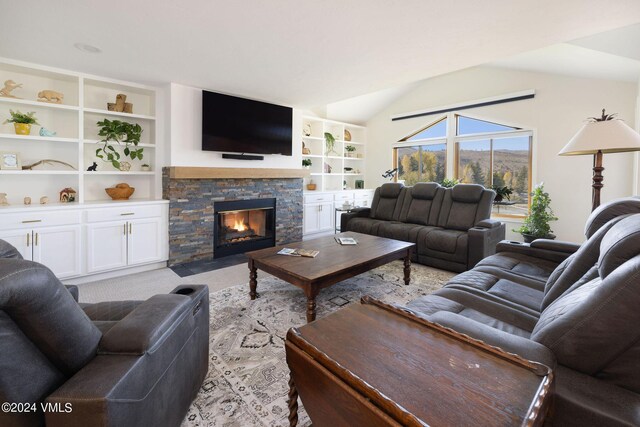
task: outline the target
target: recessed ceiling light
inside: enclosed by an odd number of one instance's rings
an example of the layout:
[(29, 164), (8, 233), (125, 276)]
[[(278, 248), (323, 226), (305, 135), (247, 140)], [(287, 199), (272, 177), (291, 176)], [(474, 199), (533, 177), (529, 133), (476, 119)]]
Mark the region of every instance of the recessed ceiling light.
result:
[(97, 54), (103, 52), (98, 48), (94, 46), (83, 43), (75, 43), (74, 46), (75, 47), (80, 50), (84, 52)]

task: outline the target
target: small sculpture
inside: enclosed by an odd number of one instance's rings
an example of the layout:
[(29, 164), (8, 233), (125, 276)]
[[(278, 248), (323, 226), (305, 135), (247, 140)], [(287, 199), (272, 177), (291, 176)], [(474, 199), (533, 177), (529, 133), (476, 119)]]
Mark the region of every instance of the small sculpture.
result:
[(94, 161), (91, 167), (90, 165), (87, 169), (87, 171), (96, 171), (97, 169), (97, 163), (95, 162)]
[(0, 96), (21, 99), (11, 94), (12, 91), (17, 88), (21, 88), (23, 84), (18, 84), (16, 83), (12, 80), (7, 80), (4, 82), (4, 86), (0, 91)]
[(31, 197), (28, 197), (28, 196), (24, 198), (24, 204), (27, 205), (31, 205), (32, 199), (31, 201)]
[(49, 202), (49, 198), (46, 196), (42, 196), (40, 199), (40, 204), (47, 204)]
[(43, 127), (41, 127), (39, 133), (40, 136), (47, 137), (52, 137), (57, 135), (57, 132), (49, 130)]
[(306, 136), (311, 136), (312, 132), (312, 128), (310, 123), (306, 123), (303, 128), (303, 135)]
[(331, 173), (332, 169), (331, 165), (325, 162), (324, 165), (324, 172), (327, 173)]
[(302, 154), (305, 155), (310, 155), (311, 153), (310, 149), (306, 147), (304, 141), (302, 141)]
[(8, 195), (5, 193), (0, 193), (0, 206), (8, 206), (9, 204), (6, 196)]
[(65, 188), (59, 192), (60, 196), (60, 198), (59, 199), (61, 203), (65, 203), (74, 202), (76, 199), (76, 191), (72, 188)]
[(131, 164), (128, 162), (120, 162), (120, 168), (118, 168), (122, 171), (126, 171), (124, 172), (130, 171), (131, 167)]
[(64, 94), (56, 91), (50, 90), (43, 90), (38, 93), (38, 101), (42, 102), (46, 102), (60, 104), (62, 103), (64, 98)]
[(133, 113), (133, 103), (127, 103), (126, 100), (127, 96), (124, 94), (116, 94), (116, 103), (107, 103), (107, 109), (110, 111), (130, 113)]

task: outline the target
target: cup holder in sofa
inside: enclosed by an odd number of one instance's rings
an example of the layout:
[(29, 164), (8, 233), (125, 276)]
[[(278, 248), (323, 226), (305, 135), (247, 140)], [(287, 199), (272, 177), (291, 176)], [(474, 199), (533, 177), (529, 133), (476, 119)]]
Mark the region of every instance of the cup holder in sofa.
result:
[(189, 295), (196, 291), (192, 288), (190, 287), (185, 287), (175, 290), (174, 294), (185, 295)]

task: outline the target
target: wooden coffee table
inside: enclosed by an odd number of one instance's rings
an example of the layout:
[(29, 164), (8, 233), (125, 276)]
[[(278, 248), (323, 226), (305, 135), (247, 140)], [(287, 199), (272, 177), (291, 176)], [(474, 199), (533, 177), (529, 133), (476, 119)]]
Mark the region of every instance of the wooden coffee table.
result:
[[(307, 323), (316, 319), (316, 297), (322, 289), (398, 259), (404, 259), (404, 280), (407, 286), (410, 282), (411, 253), (416, 244), (352, 232), (348, 232), (337, 235), (341, 237), (351, 237), (357, 240), (358, 245), (341, 245), (336, 242), (333, 235), (306, 241), (254, 251), (246, 253), (250, 275), (250, 296), (253, 301), (257, 296), (257, 269), (260, 269), (304, 290), (307, 300)], [(284, 247), (316, 250), (320, 252), (315, 258), (284, 256), (276, 253)]]

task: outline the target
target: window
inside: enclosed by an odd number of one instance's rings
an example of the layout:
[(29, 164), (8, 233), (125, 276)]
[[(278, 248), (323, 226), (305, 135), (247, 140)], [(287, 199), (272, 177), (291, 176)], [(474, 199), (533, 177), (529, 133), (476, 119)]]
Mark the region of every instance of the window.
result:
[(456, 115), (456, 135), (465, 135), (481, 133), (510, 131), (519, 130), (521, 129), (495, 123), (472, 118), (458, 115)]
[(440, 182), (446, 177), (446, 155), (447, 143), (446, 139), (447, 131), (447, 117), (445, 116), (404, 138), (399, 141), (401, 144), (394, 149), (395, 166), (398, 170), (396, 180), (407, 185), (412, 185), (419, 182)]
[(407, 141), (407, 142), (427, 139), (440, 138), (445, 138), (447, 133), (447, 121), (446, 117), (440, 119), (436, 122), (432, 123), (418, 131), (409, 136), (402, 139), (401, 141)]

